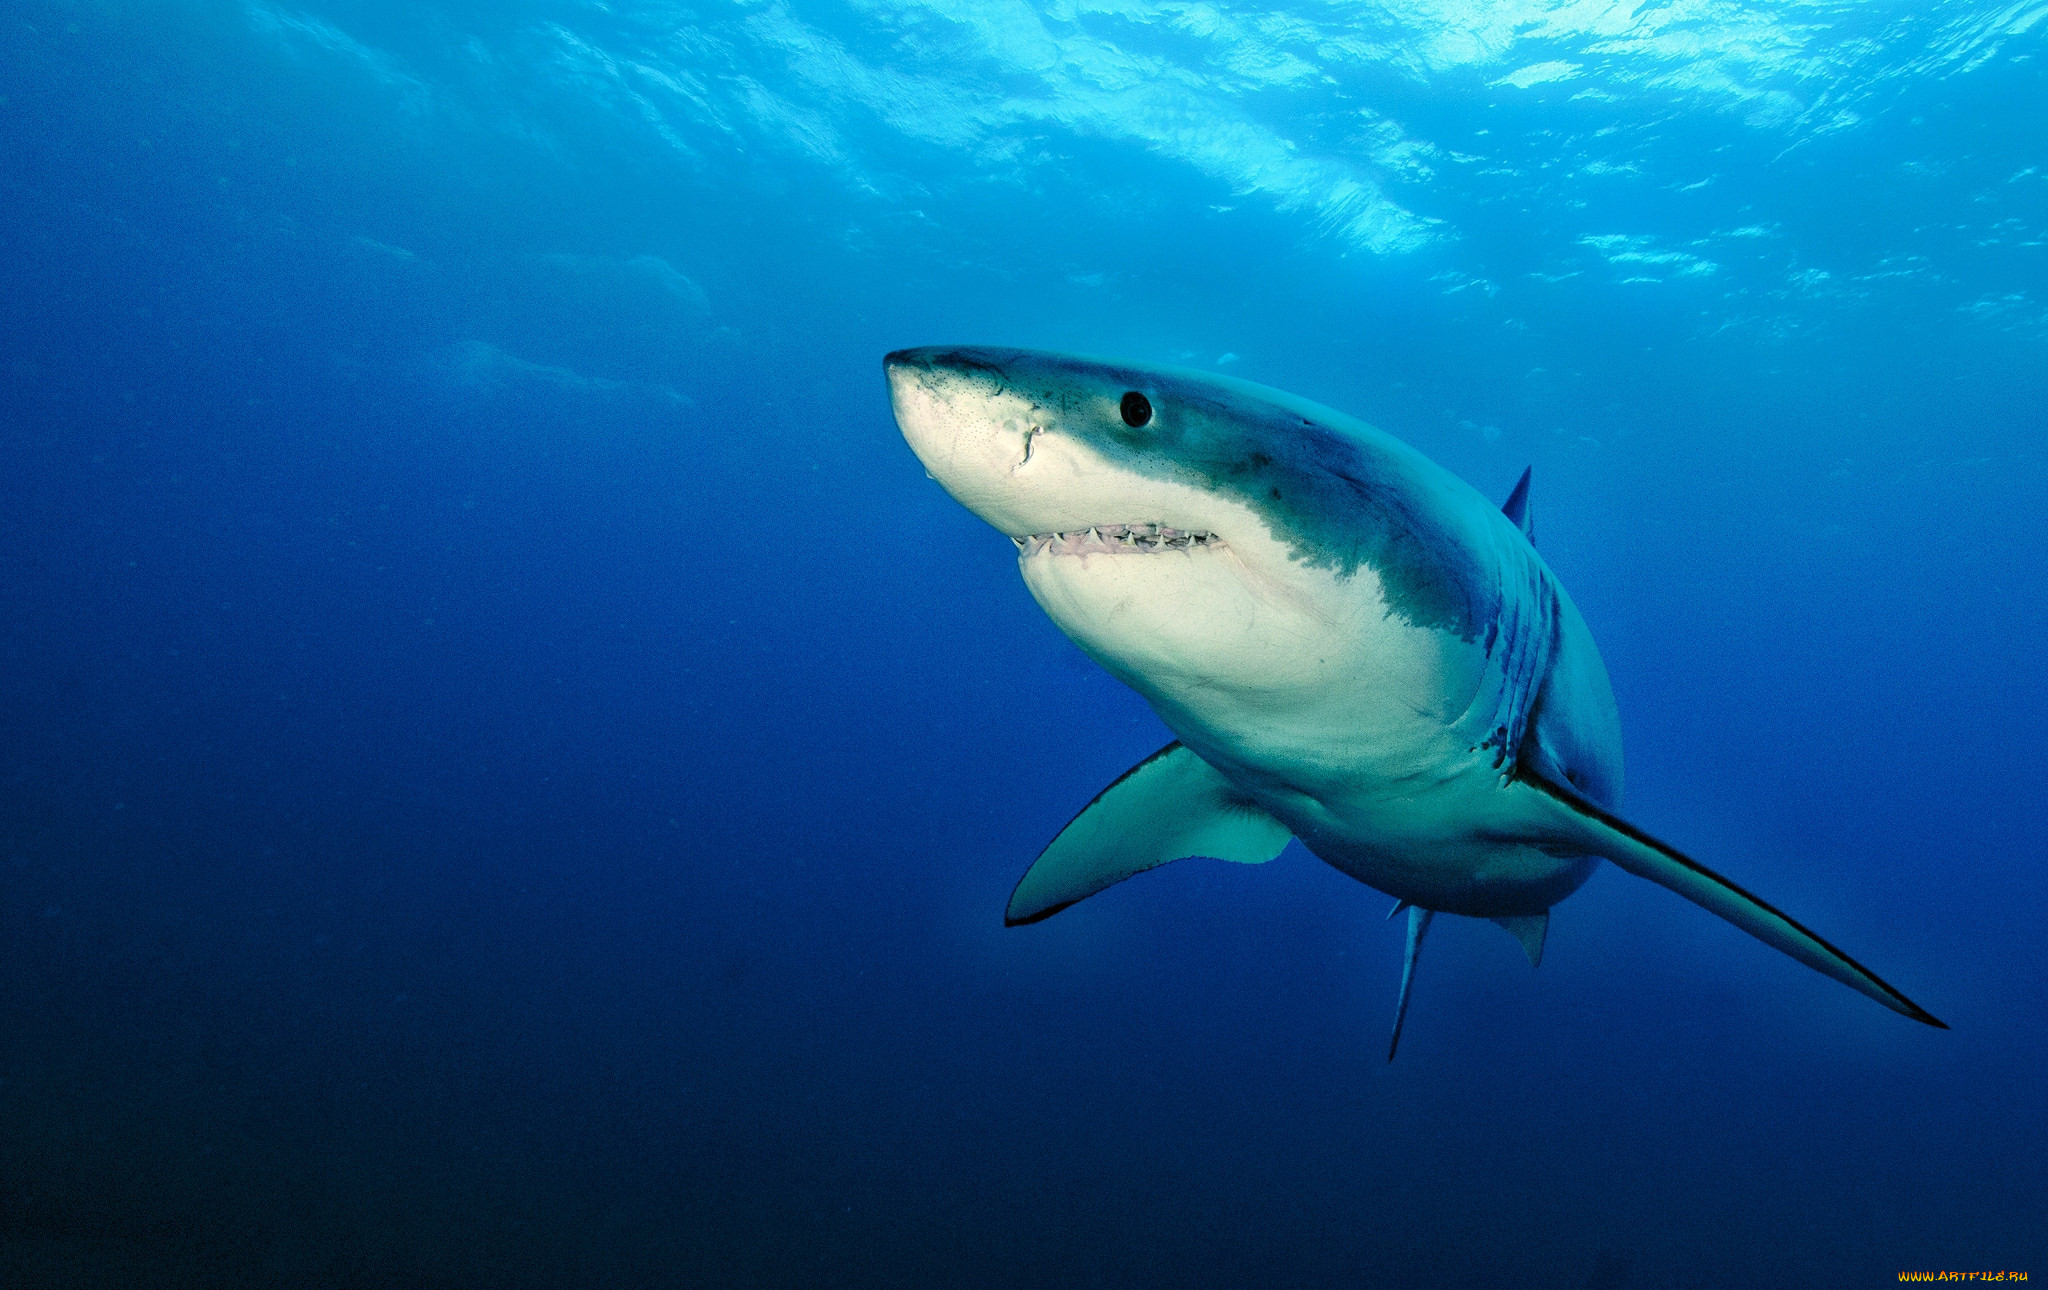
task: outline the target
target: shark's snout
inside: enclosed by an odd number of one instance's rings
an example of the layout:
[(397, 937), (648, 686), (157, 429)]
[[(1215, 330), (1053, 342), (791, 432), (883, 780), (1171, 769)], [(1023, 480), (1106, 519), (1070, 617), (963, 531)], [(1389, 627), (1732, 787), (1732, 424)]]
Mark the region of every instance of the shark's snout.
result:
[(1023, 552), (1154, 551), (1164, 541), (1175, 550), (1192, 549), (1184, 537), (1198, 534), (1204, 547), (1226, 517), (1209, 490), (1185, 482), (1160, 442), (1160, 374), (1076, 357), (994, 347), (932, 346), (897, 350), (885, 356), (884, 369), (898, 427), (928, 473), (969, 510), (1012, 538)]
[(967, 352), (937, 346), (894, 351), (885, 357), (884, 366), (894, 415), (907, 443), (934, 479), (971, 511), (1016, 539), (1037, 530), (1019, 510), (1020, 492), (1015, 473), (1031, 459), (1033, 438), (1042, 431), (1041, 418), (1034, 418), (1032, 404), (1010, 389), (999, 364)]
[(924, 366), (928, 355), (934, 352), (932, 347), (917, 347), (896, 350), (885, 355), (883, 361), (885, 373), (893, 384), (900, 369), (909, 369)]

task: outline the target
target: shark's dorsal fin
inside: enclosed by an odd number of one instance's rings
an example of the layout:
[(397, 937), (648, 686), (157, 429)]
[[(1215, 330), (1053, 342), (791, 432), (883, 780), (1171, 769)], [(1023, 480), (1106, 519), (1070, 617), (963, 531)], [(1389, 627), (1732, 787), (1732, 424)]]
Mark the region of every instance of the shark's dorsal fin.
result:
[(1412, 984), (1422, 942), (1435, 912), (1409, 905), (1404, 961), (1396, 1013), (1387, 1058), (1389, 1064), (1393, 1061), (1397, 1050), (1409, 1005)]
[(1530, 960), (1532, 967), (1540, 966), (1547, 933), (1549, 911), (1536, 915), (1501, 917), (1492, 920), (1516, 938)]
[(1022, 877), (1011, 897), (1004, 920), (1010, 926), (1036, 922), (1137, 873), (1180, 858), (1206, 856), (1244, 863), (1263, 863), (1280, 854), (1292, 836), (1290, 830), (1238, 793), (1221, 774), (1177, 741), (1150, 756), (1109, 785), (1056, 836)]
[(1527, 467), (1502, 506), (1502, 513), (1519, 528), (1533, 546), (1534, 541), (1533, 522), (1528, 501), (1533, 467)]
[(1521, 783), (1554, 805), (1552, 828), (1562, 828), (1590, 854), (1602, 856), (1626, 871), (1665, 886), (1797, 960), (1908, 1017), (1945, 1030), (1947, 1026), (1837, 948), (1779, 910), (1724, 877), (1586, 799), (1575, 790), (1540, 775), (1524, 764), (1516, 774)]

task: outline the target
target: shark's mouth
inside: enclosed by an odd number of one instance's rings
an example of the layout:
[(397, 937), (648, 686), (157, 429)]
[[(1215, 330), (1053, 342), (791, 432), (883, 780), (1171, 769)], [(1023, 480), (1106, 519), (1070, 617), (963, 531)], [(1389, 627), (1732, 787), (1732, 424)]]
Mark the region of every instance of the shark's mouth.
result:
[(1100, 525), (1073, 532), (1041, 534), (1012, 539), (1023, 558), (1041, 555), (1150, 554), (1166, 552), (1222, 549), (1222, 539), (1211, 533), (1178, 529), (1156, 523)]

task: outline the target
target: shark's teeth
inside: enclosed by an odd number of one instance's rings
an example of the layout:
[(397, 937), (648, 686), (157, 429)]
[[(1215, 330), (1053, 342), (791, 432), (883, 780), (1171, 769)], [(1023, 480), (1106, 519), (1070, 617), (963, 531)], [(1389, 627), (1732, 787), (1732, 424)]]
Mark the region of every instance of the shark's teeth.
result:
[(1221, 548), (1224, 544), (1214, 534), (1180, 529), (1157, 523), (1096, 525), (1079, 531), (1038, 534), (1011, 538), (1023, 557), (1045, 553), (1062, 554), (1114, 553), (1139, 554), (1168, 551), (1190, 551), (1197, 549)]

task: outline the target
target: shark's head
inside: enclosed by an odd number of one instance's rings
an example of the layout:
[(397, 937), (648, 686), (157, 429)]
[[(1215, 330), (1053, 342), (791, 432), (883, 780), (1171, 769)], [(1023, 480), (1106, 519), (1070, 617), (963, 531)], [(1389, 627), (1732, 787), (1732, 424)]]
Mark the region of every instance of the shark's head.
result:
[(1017, 543), (1026, 584), (1058, 626), (1127, 682), (1178, 672), (1190, 684), (1272, 688), (1351, 662), (1381, 621), (1439, 630), (1469, 641), (1491, 620), (1493, 590), (1472, 563), (1459, 518), (1469, 507), (1434, 504), (1437, 492), (1465, 487), (1393, 438), (1326, 408), (1264, 387), (1200, 372), (1013, 349), (932, 347), (890, 353), (885, 365), (896, 418), (911, 448), (952, 496)]

